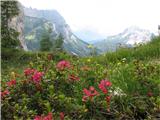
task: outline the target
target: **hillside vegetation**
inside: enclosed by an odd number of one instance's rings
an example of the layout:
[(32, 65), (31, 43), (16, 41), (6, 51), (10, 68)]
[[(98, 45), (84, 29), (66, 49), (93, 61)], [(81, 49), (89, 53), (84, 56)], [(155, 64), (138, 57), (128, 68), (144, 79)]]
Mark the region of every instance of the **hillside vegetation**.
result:
[(147, 44), (140, 44), (137, 46), (133, 48), (120, 48), (115, 51), (117, 52), (110, 52), (101, 56), (95, 58), (99, 59), (97, 60), (102, 60), (102, 62), (105, 58), (107, 61), (114, 62), (118, 61), (124, 58), (128, 59), (126, 60), (128, 61), (132, 61), (133, 59), (144, 60), (158, 59), (160, 58), (160, 37), (156, 37), (154, 38)]
[(120, 120), (141, 119), (145, 119), (149, 120), (154, 119), (158, 119), (160, 111), (160, 41), (160, 37), (155, 37), (152, 41), (147, 44), (138, 46), (133, 48), (120, 48), (115, 52), (107, 53), (103, 55), (79, 58), (79, 57), (70, 55), (64, 52), (58, 52), (54, 53), (42, 52), (37, 53), (18, 51), (13, 54), (8, 50), (4, 55), (2, 52), (2, 81), (1, 96), (2, 100), (1, 104), (2, 110), (2, 119), (14, 119), (18, 120), (22, 119), (47, 120), (57, 119), (64, 120), (106, 120), (116, 119)]

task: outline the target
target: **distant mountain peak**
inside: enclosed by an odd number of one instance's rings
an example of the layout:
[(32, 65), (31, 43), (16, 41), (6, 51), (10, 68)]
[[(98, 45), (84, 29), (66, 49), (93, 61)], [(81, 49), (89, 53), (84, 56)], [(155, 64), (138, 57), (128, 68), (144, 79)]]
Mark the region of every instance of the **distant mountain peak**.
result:
[(137, 26), (132, 26), (127, 28), (121, 33), (119, 33), (124, 35), (125, 34), (134, 34), (140, 32), (146, 32), (150, 33), (150, 31), (145, 29), (143, 29)]
[(141, 43), (145, 43), (151, 40), (150, 39), (152, 36), (154, 34), (149, 31), (150, 30), (142, 29), (136, 26), (131, 26), (133, 27), (130, 27), (125, 30), (124, 30), (123, 34), (123, 38), (124, 36), (128, 38), (128, 42), (127, 40), (126, 44), (129, 44), (133, 46), (133, 45)]
[(104, 40), (100, 40), (93, 44), (96, 46), (96, 47), (104, 52), (109, 51), (114, 51), (118, 48), (120, 44), (126, 46), (132, 47), (137, 44), (141, 43), (145, 43), (151, 40), (151, 38), (154, 34), (149, 31), (149, 30), (138, 28), (140, 27), (135, 26), (131, 26), (131, 27), (126, 28), (123, 32), (116, 35), (110, 36), (109, 36), (105, 39)]

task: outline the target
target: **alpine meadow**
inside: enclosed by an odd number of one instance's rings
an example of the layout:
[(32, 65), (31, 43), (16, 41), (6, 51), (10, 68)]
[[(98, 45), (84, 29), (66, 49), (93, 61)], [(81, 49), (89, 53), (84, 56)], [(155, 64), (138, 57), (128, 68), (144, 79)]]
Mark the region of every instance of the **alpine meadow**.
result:
[[(4, 120), (159, 120), (160, 118), (160, 25), (156, 24), (156, 29), (157, 33), (137, 25), (129, 26), (117, 34), (107, 35), (102, 39), (99, 34), (92, 31), (85, 32), (75, 31), (65, 18), (63, 11), (59, 12), (58, 7), (54, 9), (41, 9), (37, 7), (40, 1), (36, 1), (37, 8), (32, 6), (28, 7), (25, 3), (34, 3), (36, 0), (21, 0), (17, 1), (13, 0), (8, 1), (4, 0), (1, 0), (1, 119)], [(45, 0), (41, 0), (47, 4), (50, 4)], [(81, 18), (80, 23), (86, 20)], [(53, 4), (56, 3), (57, 0), (53, 0)], [(65, 1), (61, 0), (61, 5)], [(92, 36), (97, 36), (94, 40)], [(86, 4), (90, 0), (86, 0)], [(80, 9), (84, 9), (82, 5)], [(73, 8), (75, 8), (73, 3)]]

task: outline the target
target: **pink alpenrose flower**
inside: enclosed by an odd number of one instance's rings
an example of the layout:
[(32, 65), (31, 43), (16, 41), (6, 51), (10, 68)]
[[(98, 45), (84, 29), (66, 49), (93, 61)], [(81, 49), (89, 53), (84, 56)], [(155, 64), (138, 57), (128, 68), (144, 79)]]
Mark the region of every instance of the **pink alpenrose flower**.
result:
[(93, 86), (90, 86), (89, 90), (85, 88), (83, 90), (84, 95), (85, 94), (82, 99), (82, 101), (86, 102), (88, 99), (88, 97), (91, 101), (93, 97), (99, 94), (95, 89)]
[(66, 68), (70, 68), (71, 66), (69, 61), (63, 60), (59, 62), (58, 63), (56, 66), (57, 69), (60, 70), (64, 70)]
[(12, 80), (8, 82), (7, 83), (8, 87), (10, 87), (14, 85), (16, 85), (16, 80)]
[(108, 91), (107, 87), (110, 87), (112, 85), (110, 81), (106, 80), (101, 80), (100, 84), (98, 86), (101, 91), (105, 94), (109, 93), (108, 92)]

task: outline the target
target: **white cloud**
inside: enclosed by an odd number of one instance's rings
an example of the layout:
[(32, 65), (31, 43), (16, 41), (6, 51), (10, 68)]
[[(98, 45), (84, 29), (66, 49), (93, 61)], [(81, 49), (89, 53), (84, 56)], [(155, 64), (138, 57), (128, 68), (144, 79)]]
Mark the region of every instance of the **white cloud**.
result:
[(158, 0), (19, 0), (22, 4), (28, 7), (30, 6), (34, 8), (41, 9), (55, 9), (60, 12), (60, 14), (64, 17), (66, 21), (70, 26), (73, 31), (75, 31), (87, 28), (92, 30), (97, 31), (102, 34), (106, 34), (106, 35), (119, 33), (120, 32), (127, 27), (134, 25), (140, 26), (140, 27), (148, 29), (152, 31), (157, 31), (157, 27), (160, 22), (159, 7), (160, 1)]

